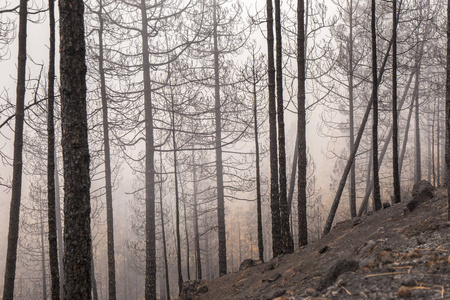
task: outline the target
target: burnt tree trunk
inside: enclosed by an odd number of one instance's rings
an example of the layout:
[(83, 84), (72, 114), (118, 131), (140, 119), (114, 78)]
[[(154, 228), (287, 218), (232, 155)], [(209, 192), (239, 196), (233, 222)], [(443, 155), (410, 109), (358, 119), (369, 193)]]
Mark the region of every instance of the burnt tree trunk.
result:
[(54, 116), (54, 107), (55, 97), (54, 92), (55, 70), (55, 27), (54, 4), (54, 0), (49, 0), (49, 22), (50, 32), (49, 59), (48, 82), (47, 133), (48, 134), (47, 141), (47, 190), (48, 212), (48, 229), (49, 253), (51, 280), (51, 296), (53, 300), (60, 300), (60, 280), (58, 262), (58, 243), (57, 230), (56, 205), (55, 182), (55, 139)]
[(148, 21), (145, 0), (141, 0), (141, 16), (142, 28), (141, 32), (142, 40), (143, 77), (144, 89), (144, 103), (145, 125), (145, 145), (146, 149), (145, 168), (145, 182), (146, 216), (146, 247), (145, 300), (156, 300), (156, 247), (155, 224), (155, 175), (154, 158), (155, 150), (154, 141), (153, 108), (152, 101), (150, 75), (150, 57), (148, 41), (149, 37), (148, 28)]
[(102, 118), (103, 134), (105, 169), (105, 180), (106, 200), (107, 222), (107, 246), (108, 268), (108, 292), (109, 300), (116, 300), (115, 258), (114, 243), (113, 208), (112, 185), (110, 144), (109, 135), (108, 106), (107, 100), (105, 72), (104, 69), (104, 62), (103, 37), (104, 23), (102, 15), (103, 7), (103, 1), (99, 0), (99, 10), (98, 14), (99, 20), (99, 29), (98, 33), (99, 43), (99, 53), (98, 58), (100, 81), (100, 85), (102, 108)]
[(282, 253), (292, 253), (294, 250), (294, 246), (290, 230), (289, 209), (287, 199), (287, 187), (285, 137), (284, 111), (283, 90), (283, 76), (282, 71), (283, 67), (282, 60), (282, 43), (281, 20), (281, 5), (280, 0), (275, 0), (275, 20), (276, 42), (276, 82), (277, 104), (278, 139), (279, 159), (279, 201), (281, 225), (281, 249)]
[(375, 211), (382, 209), (380, 190), (379, 176), (378, 161), (378, 90), (377, 67), (377, 52), (376, 29), (376, 1), (372, 0), (371, 15), (371, 32), (372, 54), (372, 95), (373, 115), (372, 138), (373, 164), (373, 180), (374, 184), (373, 195), (373, 207)]
[[(159, 193), (160, 201), (160, 209), (161, 225), (162, 241), (163, 245), (164, 267), (164, 271), (165, 284), (167, 300), (171, 300), (170, 293), (170, 288), (169, 273), (168, 268), (167, 247), (166, 239), (165, 226), (164, 220), (163, 199), (163, 181), (161, 178), (160, 183)], [(160, 174), (163, 174), (162, 157), (162, 152), (160, 152)]]
[(196, 279), (201, 280), (202, 278), (202, 271), (201, 256), (200, 241), (200, 237), (198, 221), (198, 198), (197, 200), (198, 195), (197, 172), (195, 158), (195, 154), (192, 150), (192, 157), (193, 187), (193, 191), (194, 213), (194, 224), (195, 240), (196, 262)]
[[(447, 3), (447, 51), (446, 82), (446, 130), (445, 151), (446, 170), (450, 170), (450, 0)], [(446, 175), (447, 190), (450, 195), (450, 176)], [(450, 197), (448, 199), (448, 219), (450, 222)]]
[(414, 172), (414, 181), (415, 183), (419, 182), (422, 178), (421, 163), (421, 155), (420, 134), (420, 130), (419, 107), (419, 99), (420, 71), (420, 67), (419, 58), (416, 58), (416, 64), (418, 67), (416, 71), (416, 78), (414, 92), (413, 96), (415, 102), (414, 106), (415, 110), (415, 146), (414, 148), (415, 152), (414, 167), (415, 165)]
[(60, 62), (61, 94), (62, 146), (63, 151), (64, 173), (64, 214), (65, 218), (64, 235), (64, 244), (65, 248), (64, 255), (65, 299), (91, 299), (91, 275), (92, 256), (91, 251), (92, 245), (90, 227), (90, 183), (89, 166), (90, 162), (87, 131), (88, 131), (86, 104), (86, 72), (84, 26), (84, 2), (80, 0), (61, 0), (59, 4), (60, 14), (60, 46), (61, 58)]
[[(349, 56), (349, 83), (348, 87), (349, 97), (349, 119), (350, 137), (349, 141), (350, 149), (352, 149), (355, 141), (354, 134), (354, 66), (353, 61), (354, 57), (353, 48), (354, 44), (353, 39), (353, 0), (350, 0), (349, 15), (350, 27), (348, 52)], [(356, 217), (356, 164), (354, 161), (351, 167), (350, 180), (350, 184), (349, 203), (351, 219), (352, 218)]]
[(191, 280), (190, 275), (190, 255), (189, 238), (188, 234), (187, 217), (186, 205), (186, 201), (183, 201), (184, 219), (185, 230), (186, 240), (186, 263), (187, 273), (187, 277), (189, 281)]
[(256, 188), (257, 220), (258, 246), (259, 259), (263, 262), (264, 260), (264, 241), (263, 237), (262, 216), (261, 193), (260, 161), (259, 138), (258, 126), (257, 101), (257, 76), (255, 66), (255, 57), (253, 57), (252, 73), (253, 97), (253, 109), (254, 131), (255, 138), (256, 172)]
[(277, 120), (276, 110), (275, 87), (275, 73), (274, 50), (273, 16), (273, 8), (271, 0), (267, 0), (267, 32), (268, 54), (268, 68), (269, 112), (270, 158), (270, 195), (272, 223), (272, 244), (273, 256), (276, 257), (281, 254), (281, 224), (279, 200), (279, 192), (277, 150), (277, 128), (276, 124)]
[(27, 23), (27, 0), (20, 0), (19, 23), (19, 41), (18, 54), (17, 77), (16, 104), (15, 120), (14, 139), (13, 169), (12, 190), (10, 209), (9, 229), (8, 234), (8, 242), (6, 258), (5, 275), (3, 297), (4, 300), (12, 300), (14, 295), (14, 286), (16, 266), (17, 248), (19, 229), (20, 204), (21, 200), (22, 174), (22, 165), (24, 114), (25, 83), (26, 67), (26, 45)]
[(222, 148), (222, 130), (221, 107), (220, 91), (219, 68), (219, 57), (217, 25), (217, 2), (214, 0), (213, 6), (214, 4), (213, 22), (214, 26), (213, 30), (214, 62), (214, 84), (215, 90), (214, 94), (215, 102), (215, 135), (216, 169), (217, 191), (217, 207), (218, 221), (219, 265), (219, 276), (227, 275), (227, 261), (226, 238), (225, 209), (223, 169)]
[(174, 169), (175, 191), (175, 196), (176, 212), (175, 210), (176, 218), (176, 228), (177, 260), (178, 282), (179, 294), (182, 290), (183, 280), (182, 272), (181, 251), (181, 246), (180, 223), (180, 212), (179, 201), (180, 203), (179, 194), (178, 184), (177, 157), (177, 148), (175, 132), (175, 118), (173, 93), (171, 96), (171, 107), (172, 137), (173, 149)]
[(393, 73), (392, 77), (393, 83), (393, 99), (392, 103), (393, 131), (393, 171), (394, 195), (393, 202), (398, 204), (401, 200), (401, 197), (400, 190), (401, 192), (400, 181), (399, 165), (398, 142), (398, 117), (397, 100), (398, 96), (397, 85), (397, 25), (397, 0), (393, 0), (393, 60)]
[(41, 246), (41, 256), (42, 276), (42, 299), (46, 300), (47, 298), (47, 287), (46, 272), (45, 253), (44, 233), (44, 227), (43, 214), (41, 210), (40, 215), (40, 226)]
[[(294, 152), (291, 171), (288, 195), (288, 206), (291, 216), (291, 220), (292, 218), (292, 203), (294, 192), (295, 186), (295, 182), (297, 170), (298, 160), (298, 134), (296, 134), (296, 138), (294, 148)], [(294, 232), (293, 228), (292, 219), (291, 224), (292, 230), (290, 231)], [(295, 235), (293, 232), (292, 234), (293, 238)]]
[(307, 218), (307, 197), (306, 193), (307, 181), (307, 165), (306, 142), (306, 110), (305, 106), (306, 98), (306, 89), (305, 85), (306, 79), (306, 65), (305, 42), (305, 24), (304, 20), (305, 16), (304, 0), (298, 0), (297, 17), (298, 30), (297, 43), (297, 55), (298, 77), (298, 126), (297, 131), (298, 141), (298, 221), (299, 243), (299, 247), (307, 245), (308, 241)]

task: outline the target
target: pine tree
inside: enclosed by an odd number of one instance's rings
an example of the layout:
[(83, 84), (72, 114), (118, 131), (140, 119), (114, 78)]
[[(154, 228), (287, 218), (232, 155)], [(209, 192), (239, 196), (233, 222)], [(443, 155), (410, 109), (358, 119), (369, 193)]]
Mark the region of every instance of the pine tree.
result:
[(61, 0), (59, 4), (60, 14), (60, 46), (61, 58), (60, 62), (62, 142), (64, 169), (64, 214), (65, 218), (64, 235), (64, 250), (65, 299), (91, 299), (91, 287), (92, 247), (90, 227), (90, 183), (89, 166), (90, 160), (88, 147), (86, 97), (86, 72), (84, 22), (84, 0)]
[(14, 143), (13, 171), (12, 190), (8, 238), (8, 242), (5, 271), (5, 276), (3, 296), (3, 300), (12, 300), (14, 296), (14, 285), (16, 268), (17, 248), (19, 229), (20, 208), (22, 181), (22, 161), (24, 113), (25, 84), (27, 49), (26, 51), (27, 31), (27, 0), (20, 0), (19, 23), (19, 43), (17, 73), (16, 107), (15, 118)]

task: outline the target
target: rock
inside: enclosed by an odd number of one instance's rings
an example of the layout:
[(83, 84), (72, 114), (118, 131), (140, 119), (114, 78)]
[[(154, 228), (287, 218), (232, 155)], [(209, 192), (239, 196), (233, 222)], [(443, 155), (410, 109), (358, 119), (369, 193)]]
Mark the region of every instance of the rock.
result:
[(407, 203), (407, 210), (412, 211), (417, 207), (420, 203), (432, 198), (433, 198), (433, 193), (431, 192), (435, 189), (434, 188), (428, 181), (424, 180), (422, 180), (414, 185), (412, 193), (413, 199)]
[(241, 271), (251, 267), (255, 265), (255, 261), (252, 259), (246, 259), (240, 264), (239, 271)]
[(267, 300), (271, 300), (276, 298), (279, 297), (283, 296), (286, 292), (286, 290), (284, 289), (275, 289), (262, 296), (262, 299)]
[(266, 266), (264, 271), (270, 271), (275, 269), (276, 265), (276, 264), (275, 262), (271, 262)]
[(198, 287), (196, 291), (197, 294), (203, 294), (208, 292), (209, 291), (209, 287), (208, 289), (207, 285), (202, 285)]
[(387, 202), (383, 202), (382, 205), (383, 209), (389, 208), (391, 205), (391, 204)]
[(415, 198), (421, 195), (429, 196), (428, 197), (428, 198), (432, 198), (433, 197), (433, 193), (431, 192), (435, 189), (434, 188), (431, 184), (431, 183), (425, 180), (421, 180), (421, 181), (415, 184), (414, 184), (412, 192), (412, 197)]
[(320, 253), (321, 254), (327, 251), (329, 247), (326, 245), (322, 247), (317, 251)]
[(405, 286), (401, 286), (398, 290), (397, 292), (398, 296), (402, 298), (406, 298), (411, 296), (411, 290), (410, 288)]
[(359, 225), (362, 221), (361, 217), (355, 217), (354, 219), (353, 217), (352, 224), (353, 227)]
[(416, 239), (416, 241), (418, 245), (422, 245), (426, 243), (425, 239), (423, 237), (419, 236), (417, 236)]
[(279, 279), (282, 275), (280, 273), (276, 273), (274, 274), (267, 279), (262, 281), (266, 281), (270, 283), (271, 283)]
[(415, 198), (413, 199), (407, 203), (407, 206), (405, 211), (405, 213), (407, 209), (408, 210), (412, 212), (418, 205), (419, 203), (419, 201)]
[(359, 262), (355, 260), (340, 259), (329, 270), (326, 274), (322, 276), (316, 288), (316, 289), (320, 291), (330, 286), (336, 281), (339, 276), (347, 272), (352, 272), (358, 270), (359, 266)]

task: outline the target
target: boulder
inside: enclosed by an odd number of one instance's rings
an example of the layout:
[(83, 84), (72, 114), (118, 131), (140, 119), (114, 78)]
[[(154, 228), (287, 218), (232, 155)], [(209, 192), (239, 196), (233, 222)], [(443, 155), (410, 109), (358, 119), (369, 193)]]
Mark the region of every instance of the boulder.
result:
[(322, 254), (328, 250), (330, 248), (326, 245), (322, 247), (318, 250), (319, 253)]
[(425, 180), (421, 180), (421, 181), (415, 184), (414, 184), (413, 188), (412, 193), (413, 198), (420, 197), (418, 196), (427, 197), (428, 199), (433, 197), (433, 193), (431, 192), (435, 189), (434, 188), (431, 183)]
[(239, 271), (241, 271), (251, 267), (255, 265), (255, 260), (251, 259), (246, 259), (240, 264)]
[(202, 285), (198, 287), (196, 291), (197, 294), (203, 294), (208, 292), (209, 290), (208, 286), (206, 285)]
[(407, 203), (407, 210), (412, 211), (417, 207), (420, 203), (432, 198), (433, 198), (433, 193), (431, 192), (435, 189), (434, 188), (429, 182), (425, 180), (421, 180), (421, 181), (417, 183), (414, 185), (412, 193), (413, 199)]

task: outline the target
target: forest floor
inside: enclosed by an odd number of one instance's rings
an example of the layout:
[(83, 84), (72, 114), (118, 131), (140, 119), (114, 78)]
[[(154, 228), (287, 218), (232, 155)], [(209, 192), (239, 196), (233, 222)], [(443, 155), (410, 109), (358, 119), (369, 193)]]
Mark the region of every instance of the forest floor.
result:
[(432, 198), (423, 199), (421, 203), (411, 211), (407, 209), (408, 198), (401, 203), (363, 217), (338, 223), (327, 236), (316, 242), (300, 249), (294, 253), (273, 259), (265, 263), (261, 263), (210, 281), (194, 282), (187, 286), (181, 299), (219, 300), (224, 299), (275, 299), (279, 300), (314, 299), (396, 299), (400, 298), (419, 299), (450, 299), (450, 224), (447, 220), (447, 194), (445, 188), (434, 189)]

